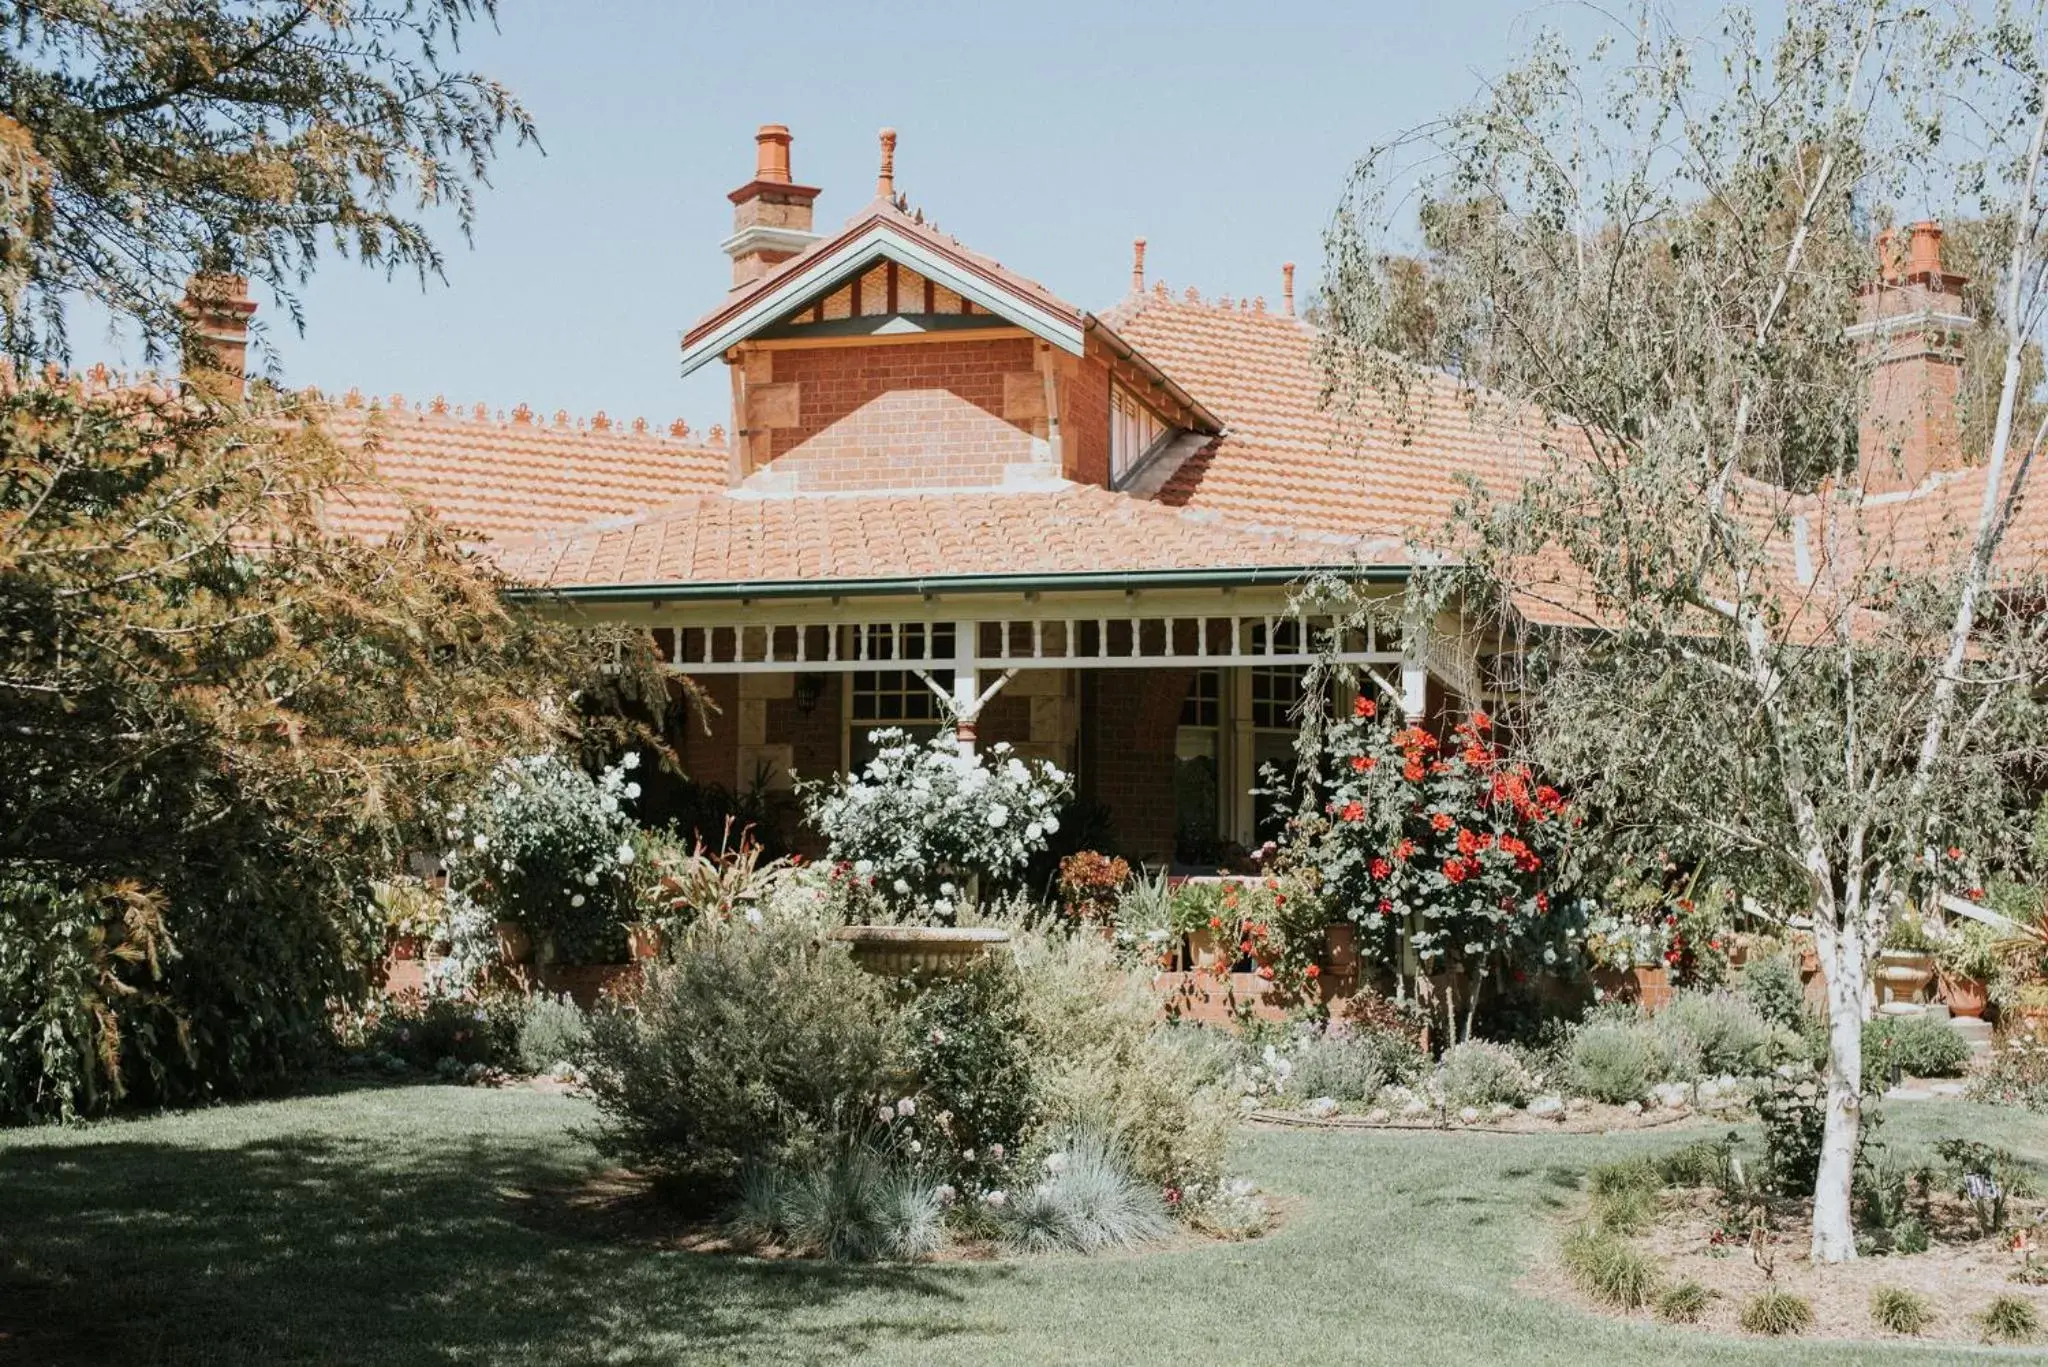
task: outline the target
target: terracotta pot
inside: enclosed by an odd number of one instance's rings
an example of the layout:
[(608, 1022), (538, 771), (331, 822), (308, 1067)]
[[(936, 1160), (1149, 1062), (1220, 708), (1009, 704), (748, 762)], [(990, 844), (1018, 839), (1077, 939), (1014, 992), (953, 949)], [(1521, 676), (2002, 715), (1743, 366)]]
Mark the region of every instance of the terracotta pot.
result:
[(389, 957), (394, 960), (409, 961), (423, 958), (426, 947), (426, 938), (420, 935), (401, 935), (393, 937), (390, 944)]
[(1727, 958), (1730, 967), (1739, 969), (1747, 964), (1751, 947), (1749, 935), (1737, 934), (1730, 937), (1727, 947)]
[(1939, 976), (1941, 998), (1948, 1007), (1952, 1015), (1971, 1018), (1981, 1018), (1988, 1006), (1987, 985), (1977, 979), (1955, 976), (1942, 971)]
[(1211, 929), (1205, 927), (1188, 932), (1187, 939), (1189, 963), (1193, 969), (1207, 971), (1220, 971), (1227, 966), (1217, 933)]
[(629, 956), (636, 961), (656, 959), (660, 956), (665, 938), (661, 929), (652, 923), (634, 923), (627, 927)]
[(495, 926), (498, 957), (503, 964), (513, 965), (529, 963), (533, 955), (533, 942), (525, 927), (516, 921), (499, 921)]
[(1346, 977), (1354, 976), (1359, 971), (1360, 959), (1357, 947), (1355, 926), (1347, 922), (1327, 924), (1324, 931), (1324, 959), (1327, 969), (1332, 975)]
[(1668, 1005), (1673, 998), (1668, 968), (1661, 966), (1636, 966), (1629, 969), (1595, 968), (1591, 976), (1595, 984), (1608, 999), (1640, 1004), (1645, 1010), (1656, 1011)]
[(628, 997), (638, 984), (639, 968), (637, 964), (590, 964), (584, 965), (550, 964), (539, 969), (538, 978), (542, 990), (551, 994), (567, 993), (579, 1006), (589, 1010), (603, 997)]

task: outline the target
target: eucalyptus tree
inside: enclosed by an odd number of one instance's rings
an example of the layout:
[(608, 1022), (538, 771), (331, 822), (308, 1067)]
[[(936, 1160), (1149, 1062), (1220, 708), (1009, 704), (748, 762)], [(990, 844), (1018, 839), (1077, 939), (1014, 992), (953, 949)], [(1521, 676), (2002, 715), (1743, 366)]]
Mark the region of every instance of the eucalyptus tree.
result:
[[(1737, 8), (1696, 39), (1645, 13), (1631, 29), (1578, 48), (1546, 35), (1473, 102), (1364, 156), (1329, 236), (1326, 348), (1331, 404), (1352, 425), (1478, 422), (1522, 460), (1521, 478), (1472, 488), (1451, 524), (1419, 533), (1452, 563), (1417, 589), (1485, 613), (1520, 652), (1524, 743), (1624, 847), (1684, 849), (1739, 873), (1750, 892), (1811, 932), (1829, 983), (1825, 1138), (1811, 1231), (1816, 1259), (1855, 1257), (1848, 1199), (1865, 1082), (1860, 1037), (1874, 955), (1901, 909), (1976, 880), (1960, 871), (2019, 847), (2014, 792), (2048, 740), (2040, 567), (2004, 541), (2039, 431), (2015, 427), (2030, 403), (2043, 295), (2044, 23), (2042, 13), (1797, 2), (1771, 31)], [(1985, 224), (1979, 311), (1999, 331), (1979, 466), (1906, 497), (1877, 495), (1903, 438), (1864, 417), (1883, 332), (1862, 327), (1884, 288), (1878, 249), (1888, 219), (1945, 210)]]

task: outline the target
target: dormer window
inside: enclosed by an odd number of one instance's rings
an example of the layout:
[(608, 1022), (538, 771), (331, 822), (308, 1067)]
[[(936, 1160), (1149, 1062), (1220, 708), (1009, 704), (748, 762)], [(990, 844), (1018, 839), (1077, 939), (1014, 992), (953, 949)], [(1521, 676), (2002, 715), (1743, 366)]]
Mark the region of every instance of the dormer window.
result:
[(1122, 386), (1112, 383), (1111, 389), (1110, 434), (1112, 484), (1120, 484), (1169, 429), (1169, 425)]

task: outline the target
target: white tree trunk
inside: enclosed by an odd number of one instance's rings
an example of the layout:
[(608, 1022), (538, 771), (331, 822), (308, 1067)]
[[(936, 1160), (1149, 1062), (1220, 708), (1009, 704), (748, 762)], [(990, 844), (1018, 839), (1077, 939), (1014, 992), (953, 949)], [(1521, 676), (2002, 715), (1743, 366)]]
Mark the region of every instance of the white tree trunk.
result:
[(1843, 930), (1816, 924), (1816, 948), (1827, 983), (1828, 1055), (1826, 1071), (1827, 1112), (1813, 1207), (1811, 1257), (1815, 1262), (1837, 1263), (1856, 1258), (1851, 1202), (1854, 1164), (1860, 1135), (1862, 1066), (1861, 1045), (1868, 965), (1861, 919), (1852, 911)]

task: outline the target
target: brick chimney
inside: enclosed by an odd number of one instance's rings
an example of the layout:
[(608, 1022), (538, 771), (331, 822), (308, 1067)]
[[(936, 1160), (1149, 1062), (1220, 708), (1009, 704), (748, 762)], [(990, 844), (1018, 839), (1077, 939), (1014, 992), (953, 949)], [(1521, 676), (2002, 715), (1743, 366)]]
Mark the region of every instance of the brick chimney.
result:
[(1901, 231), (1885, 230), (1878, 237), (1879, 276), (1859, 300), (1859, 320), (1849, 335), (1864, 340), (1876, 353), (1870, 393), (1859, 426), (1859, 462), (1866, 493), (1894, 492), (1916, 488), (1930, 473), (1961, 468), (1964, 463), (1957, 408), (1962, 366), (1961, 334), (1973, 325), (1961, 302), (1966, 277), (1943, 272), (1941, 261), (1942, 228), (1925, 220)]
[(820, 190), (792, 183), (790, 155), (791, 135), (786, 125), (761, 125), (756, 135), (757, 162), (753, 179), (728, 195), (735, 206), (735, 233), (720, 245), (733, 262), (733, 288), (741, 287), (768, 273), (776, 265), (799, 253), (818, 238), (812, 231), (813, 203)]
[(247, 277), (204, 271), (190, 277), (179, 309), (187, 321), (183, 343), (183, 376), (188, 386), (201, 396), (220, 403), (239, 403), (245, 392), (249, 321), (257, 306), (249, 297)]

